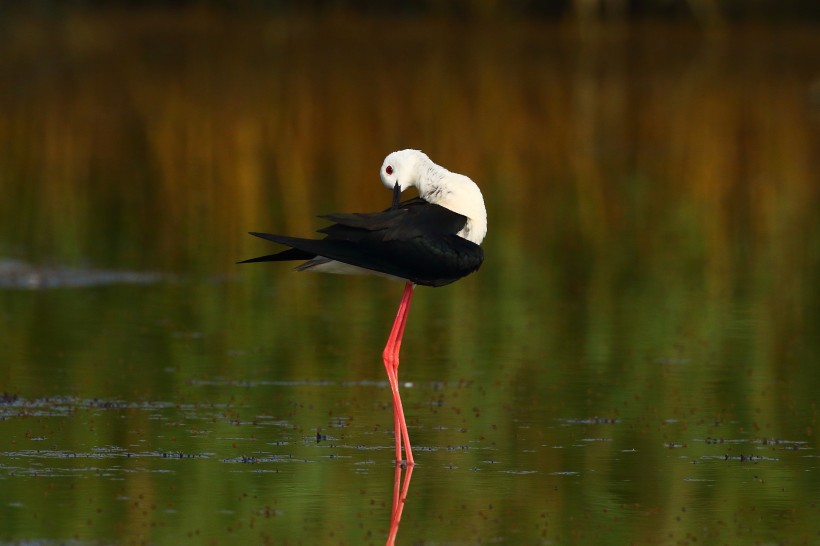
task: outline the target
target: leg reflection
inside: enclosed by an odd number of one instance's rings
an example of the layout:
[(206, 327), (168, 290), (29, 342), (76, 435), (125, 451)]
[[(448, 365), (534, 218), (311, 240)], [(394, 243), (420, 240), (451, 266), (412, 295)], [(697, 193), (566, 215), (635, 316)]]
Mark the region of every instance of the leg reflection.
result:
[(388, 546), (394, 546), (404, 506), (407, 500), (408, 492), (412, 475), (414, 469), (414, 465), (408, 465), (404, 471), (404, 478), (402, 483), (402, 471), (403, 469), (401, 464), (396, 464), (395, 471), (392, 509), (391, 514), (390, 530), (386, 544)]

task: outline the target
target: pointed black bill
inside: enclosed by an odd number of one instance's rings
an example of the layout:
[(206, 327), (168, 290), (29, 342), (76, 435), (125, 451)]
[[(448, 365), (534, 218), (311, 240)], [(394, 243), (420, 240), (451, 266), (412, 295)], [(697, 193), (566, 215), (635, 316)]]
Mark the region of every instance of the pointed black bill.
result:
[(401, 189), (398, 182), (394, 186), (393, 191), (393, 195), (392, 199), (391, 210), (397, 210), (399, 206), (401, 193)]

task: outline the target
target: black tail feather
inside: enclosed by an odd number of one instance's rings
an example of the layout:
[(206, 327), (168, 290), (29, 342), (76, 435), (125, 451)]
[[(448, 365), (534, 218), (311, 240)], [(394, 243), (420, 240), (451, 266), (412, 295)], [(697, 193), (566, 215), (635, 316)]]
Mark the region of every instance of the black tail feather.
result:
[[(261, 256), (250, 259), (237, 262), (237, 264), (262, 262), (275, 261), (308, 260), (316, 257), (316, 254), (294, 248), (290, 248), (281, 252), (274, 254)], [(263, 233), (251, 232), (252, 235), (283, 244), (279, 239), (280, 236)]]

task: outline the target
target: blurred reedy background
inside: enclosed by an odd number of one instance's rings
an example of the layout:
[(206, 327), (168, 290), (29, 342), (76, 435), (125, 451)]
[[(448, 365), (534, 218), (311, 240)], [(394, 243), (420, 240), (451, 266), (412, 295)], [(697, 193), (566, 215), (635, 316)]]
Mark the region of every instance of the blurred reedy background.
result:
[[(473, 178), (485, 193), (490, 221), (482, 271), (449, 288), (419, 292), (410, 323), (403, 374), (420, 385), (409, 401), (421, 445), (449, 446), (457, 429), (479, 445), (507, 446), (509, 470), (537, 469), (519, 491), (556, 491), (543, 506), (521, 511), (513, 497), (499, 500), (499, 511), (528, 529), (541, 527), (546, 509), (565, 540), (580, 533), (578, 513), (593, 514), (588, 533), (613, 542), (663, 543), (667, 535), (725, 539), (816, 537), (817, 464), (795, 468), (788, 494), (756, 490), (751, 499), (772, 511), (724, 531), (703, 532), (704, 520), (743, 512), (750, 497), (743, 479), (715, 477), (723, 498), (687, 520), (633, 518), (626, 509), (617, 525), (594, 508), (639, 501), (666, 514), (672, 498), (704, 498), (688, 487), (692, 468), (653, 458), (665, 475), (658, 489), (637, 484), (646, 462), (606, 466), (624, 449), (652, 450), (684, 437), (704, 451), (703, 437), (785, 438), (816, 450), (820, 285), (820, 37), (816, 2), (474, 2), (390, 4), (371, 2), (314, 3), (306, 8), (264, 3), (175, 2), (0, 5), (0, 256), (44, 268), (70, 267), (159, 273), (169, 280), (156, 286), (1, 292), (0, 388), (13, 400), (55, 397), (201, 404), (242, 397), (209, 425), (217, 437), (236, 434), (234, 422), (261, 414), (289, 419), (296, 437), (326, 423), (332, 413), (372, 411), (362, 400), (386, 393), (295, 391), (277, 399), (264, 385), (237, 393), (234, 381), (380, 381), (378, 354), (401, 287), (384, 281), (294, 275), (284, 267), (237, 267), (234, 262), (271, 249), (244, 233), (253, 230), (308, 235), (323, 224), (315, 214), (385, 208), (390, 198), (376, 172), (387, 152), (408, 147), (423, 149), (437, 162)], [(215, 483), (226, 490), (253, 488), (251, 478), (237, 484), (213, 460), (211, 479), (186, 466), (186, 487), (136, 472), (128, 486), (161, 500), (181, 486), (197, 512), (180, 510), (168, 533), (145, 530), (153, 516), (105, 516), (102, 531), (83, 531), (78, 537), (106, 537), (127, 527), (136, 539), (175, 541), (184, 528), (222, 526), (201, 516), (217, 511), (200, 493)], [(530, 423), (549, 439), (554, 420), (602, 417), (620, 422), (589, 459), (521, 440), (517, 423)], [(120, 420), (103, 416), (93, 430), (83, 421), (43, 425), (70, 448), (129, 445)], [(433, 526), (408, 504), (411, 538), (464, 539), (446, 518)], [(156, 449), (169, 449), (167, 430), (136, 410), (122, 417)], [(350, 543), (362, 539), (350, 522), (353, 505), (315, 517)], [(175, 445), (185, 452), (234, 452), (208, 435), (180, 433)], [(475, 511), (468, 537), (516, 536), (502, 518), (486, 523)], [(416, 476), (419, 504), (460, 519)], [(13, 486), (26, 507), (42, 502), (39, 489), (23, 479)], [(473, 506), (474, 475), (458, 476), (453, 494)], [(581, 487), (560, 487), (551, 473), (579, 466)], [(9, 419), (7, 437), (23, 444), (31, 422)], [(61, 518), (45, 536), (69, 537), (76, 516)], [(41, 536), (36, 525), (20, 523), (4, 539)], [(462, 467), (482, 466), (488, 453), (466, 450)], [(775, 517), (783, 501), (796, 505), (791, 524)], [(429, 400), (439, 396), (459, 412), (444, 417)], [(95, 500), (115, 496), (110, 482), (99, 478)], [(335, 483), (354, 486), (360, 476), (340, 470)], [(455, 385), (457, 393), (438, 394), (423, 385)], [(622, 495), (611, 495), (614, 481), (632, 483)], [(383, 405), (375, 422), (389, 425), (389, 407)], [(19, 522), (17, 511), (6, 507), (3, 520)], [(307, 483), (325, 484), (321, 469)]]

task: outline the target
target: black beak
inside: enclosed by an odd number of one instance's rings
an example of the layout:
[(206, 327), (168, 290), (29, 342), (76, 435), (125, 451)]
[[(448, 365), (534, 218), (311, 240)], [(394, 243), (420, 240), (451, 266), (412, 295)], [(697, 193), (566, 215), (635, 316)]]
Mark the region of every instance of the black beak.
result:
[(401, 190), (398, 182), (395, 183), (393, 190), (393, 195), (392, 199), (391, 210), (397, 210), (399, 205), (400, 200)]

